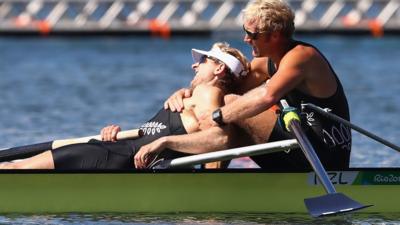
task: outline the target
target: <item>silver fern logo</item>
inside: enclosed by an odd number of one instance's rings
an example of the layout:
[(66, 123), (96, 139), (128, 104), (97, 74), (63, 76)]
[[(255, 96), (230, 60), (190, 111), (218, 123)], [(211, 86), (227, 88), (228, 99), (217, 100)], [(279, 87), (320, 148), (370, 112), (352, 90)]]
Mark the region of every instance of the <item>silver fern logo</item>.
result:
[(147, 135), (153, 135), (157, 132), (158, 133), (162, 132), (160, 131), (166, 128), (166, 126), (160, 122), (148, 122), (144, 124), (140, 127), (140, 128), (146, 136)]
[(316, 120), (312, 117), (314, 117), (314, 112), (309, 112), (311, 113), (306, 113), (307, 123), (309, 126), (312, 126), (314, 121)]

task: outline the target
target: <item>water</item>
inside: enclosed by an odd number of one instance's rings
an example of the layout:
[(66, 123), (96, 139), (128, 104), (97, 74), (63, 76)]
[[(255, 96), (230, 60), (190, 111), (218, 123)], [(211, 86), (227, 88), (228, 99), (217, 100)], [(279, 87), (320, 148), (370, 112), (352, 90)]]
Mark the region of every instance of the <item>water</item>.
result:
[(388, 215), (374, 214), (352, 214), (344, 216), (339, 216), (315, 219), (311, 218), (307, 215), (303, 214), (231, 214), (186, 214), (178, 213), (176, 214), (164, 214), (160, 215), (148, 214), (75, 214), (49, 215), (10, 215), (0, 216), (0, 223), (4, 224), (22, 225), (29, 224), (74, 225), (80, 224), (97, 225), (141, 225), (145, 224), (160, 225), (174, 225), (176, 224), (183, 225), (258, 225), (262, 224), (269, 225), (288, 225), (292, 224), (301, 225), (307, 225), (311, 224), (320, 225), (344, 225), (351, 224), (355, 225), (380, 224), (378, 225), (400, 224), (399, 215), (387, 214)]
[[(213, 42), (224, 40), (243, 51), (246, 55), (250, 56), (250, 50), (237, 35), (227, 36), (220, 36), (209, 38), (175, 38), (168, 40), (153, 38), (118, 38), (114, 37), (94, 38), (28, 38), (20, 39), (0, 38), (0, 147), (9, 147), (64, 138), (85, 136), (95, 134), (104, 126), (110, 124), (120, 124), (124, 130), (137, 127), (159, 109), (164, 101), (174, 90), (187, 86), (192, 77), (190, 48), (208, 49)], [(400, 39), (396, 37), (385, 38), (324, 36), (303, 38), (319, 47), (331, 62), (343, 83), (351, 108), (352, 122), (386, 139), (399, 145), (400, 111), (400, 89), (399, 85), (400, 57)], [(79, 215), (8, 215), (0, 216), (0, 223), (5, 224), (197, 224), (324, 224), (400, 224), (400, 215), (374, 215), (349, 217), (330, 220), (313, 220), (303, 215), (165, 215)], [(357, 133), (353, 133), (353, 149), (351, 159), (351, 167), (400, 167), (400, 154)], [(233, 166), (243, 166), (242, 161), (236, 161)]]

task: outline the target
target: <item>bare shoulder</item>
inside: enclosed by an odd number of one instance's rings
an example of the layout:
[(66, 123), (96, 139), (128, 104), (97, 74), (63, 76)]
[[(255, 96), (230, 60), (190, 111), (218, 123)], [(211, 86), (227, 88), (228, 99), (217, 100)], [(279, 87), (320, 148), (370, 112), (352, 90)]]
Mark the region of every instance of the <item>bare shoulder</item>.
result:
[(317, 59), (321, 57), (321, 56), (318, 51), (314, 48), (310, 46), (300, 45), (298, 45), (292, 49), (286, 54), (282, 60), (287, 61), (301, 63), (306, 63)]
[(328, 97), (332, 95), (336, 90), (336, 80), (334, 75), (327, 61), (321, 54), (318, 50), (311, 46), (301, 45), (297, 45), (285, 55), (281, 62), (284, 71), (292, 74), (292, 77), (298, 77), (302, 82), (297, 88), (305, 93), (313, 96), (322, 97)]
[(298, 45), (290, 50), (282, 59), (280, 66), (286, 68), (291, 68), (300, 71), (304, 74), (309, 75), (316, 74), (312, 71), (319, 71), (323, 70), (324, 71), (328, 68), (326, 61), (318, 51), (314, 47), (302, 45)]

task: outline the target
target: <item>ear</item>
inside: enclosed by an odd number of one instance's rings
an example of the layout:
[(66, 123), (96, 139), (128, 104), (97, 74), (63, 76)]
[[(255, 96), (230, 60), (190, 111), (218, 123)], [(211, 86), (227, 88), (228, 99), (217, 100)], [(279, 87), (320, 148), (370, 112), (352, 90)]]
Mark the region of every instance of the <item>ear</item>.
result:
[(273, 32), (269, 35), (268, 35), (270, 39), (272, 39), (274, 41), (281, 39), (282, 34), (280, 32), (274, 31), (276, 32)]
[(214, 74), (219, 77), (221, 77), (225, 76), (225, 73), (226, 65), (222, 63), (221, 64), (217, 64), (219, 65), (214, 69)]

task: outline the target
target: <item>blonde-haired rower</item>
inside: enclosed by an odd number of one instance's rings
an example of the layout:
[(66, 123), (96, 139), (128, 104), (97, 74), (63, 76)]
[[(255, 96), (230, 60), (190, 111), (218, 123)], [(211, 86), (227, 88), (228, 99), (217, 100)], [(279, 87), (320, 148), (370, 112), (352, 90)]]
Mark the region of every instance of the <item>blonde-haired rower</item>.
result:
[[(255, 143), (276, 141), (293, 138), (292, 136), (277, 123), (277, 117), (271, 109), (284, 97), (291, 106), (301, 109), (301, 103), (312, 103), (321, 107), (331, 109), (333, 113), (349, 121), (349, 106), (341, 83), (332, 66), (317, 48), (310, 44), (296, 40), (293, 36), (295, 29), (293, 12), (289, 5), (283, 1), (277, 0), (254, 0), (249, 3), (243, 11), (243, 29), (245, 33), (244, 40), (252, 49), (252, 54), (254, 58), (251, 63), (251, 72), (240, 85), (242, 96), (238, 97), (230, 97), (226, 105), (216, 110), (220, 116), (217, 121), (211, 113), (201, 118), (200, 123), (204, 126), (219, 126), (234, 123), (239, 125), (249, 133)], [(323, 165), (328, 169), (344, 169), (349, 167), (351, 144), (351, 133), (349, 128), (343, 124), (332, 121), (307, 108), (304, 112), (305, 117), (303, 124), (307, 135), (314, 147)], [(264, 169), (282, 170), (305, 170), (312, 169), (301, 151), (293, 150), (292, 151), (275, 153), (251, 158)], [(180, 103), (179, 99), (190, 96), (190, 89), (180, 89), (166, 101), (165, 106), (174, 110), (180, 111), (183, 107)]]

